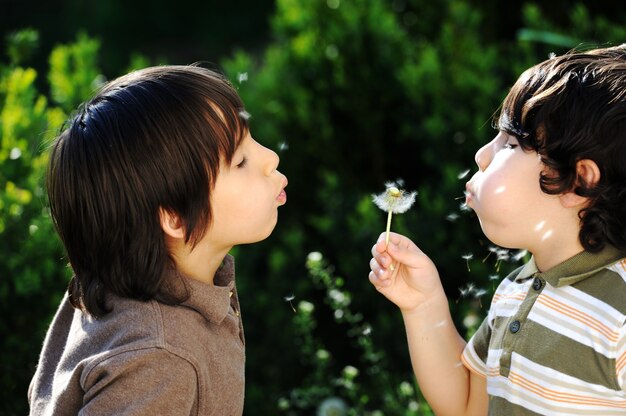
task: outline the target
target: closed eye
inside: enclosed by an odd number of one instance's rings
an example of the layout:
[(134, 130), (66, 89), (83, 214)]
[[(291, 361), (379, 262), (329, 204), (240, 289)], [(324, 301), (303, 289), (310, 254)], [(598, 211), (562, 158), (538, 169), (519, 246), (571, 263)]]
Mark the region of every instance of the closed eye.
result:
[(246, 166), (247, 162), (247, 158), (245, 157), (243, 157), (241, 161), (235, 166), (238, 168), (242, 168)]

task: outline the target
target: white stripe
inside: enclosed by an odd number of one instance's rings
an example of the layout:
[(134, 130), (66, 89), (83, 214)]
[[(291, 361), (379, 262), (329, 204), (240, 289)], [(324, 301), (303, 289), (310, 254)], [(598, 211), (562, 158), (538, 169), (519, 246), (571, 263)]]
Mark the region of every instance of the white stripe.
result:
[[(594, 398), (603, 401), (612, 400), (621, 405), (626, 404), (626, 394), (622, 392), (617, 392), (602, 386), (585, 382), (552, 369), (532, 362), (514, 353), (512, 356), (510, 377), (516, 381), (500, 376), (488, 378), (488, 393), (505, 399), (510, 402), (517, 404), (536, 412), (546, 414), (561, 414), (602, 415), (622, 414), (626, 413), (626, 408), (616, 408), (606, 404), (593, 402)], [(591, 398), (591, 403), (572, 403), (573, 398), (566, 396), (559, 400), (541, 395), (554, 395), (556, 390), (556, 394), (569, 394), (582, 396), (581, 402)], [(528, 382), (538, 384), (533, 388), (538, 391), (529, 390), (524, 384)], [(519, 375), (527, 380), (517, 379)]]
[(624, 321), (624, 315), (614, 308), (606, 303), (571, 286), (561, 287), (556, 291), (547, 285), (543, 293), (548, 293), (550, 296), (563, 303), (569, 304), (578, 310), (603, 322), (613, 330), (618, 330)]
[(626, 283), (626, 264), (620, 261), (606, 268), (608, 269), (615, 272), (620, 275), (620, 276)]
[(607, 340), (605, 336), (600, 334), (596, 331), (589, 327), (582, 327), (580, 322), (572, 319), (542, 305), (537, 304), (527, 318), (557, 333), (593, 349), (598, 353), (603, 355), (608, 358), (615, 358), (617, 354), (615, 348), (615, 343)]

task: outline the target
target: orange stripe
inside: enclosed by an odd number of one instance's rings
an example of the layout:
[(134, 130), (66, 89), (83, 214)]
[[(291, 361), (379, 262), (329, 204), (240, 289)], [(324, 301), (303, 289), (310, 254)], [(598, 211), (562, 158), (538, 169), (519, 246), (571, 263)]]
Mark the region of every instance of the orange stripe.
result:
[(587, 396), (583, 396), (569, 393), (560, 392), (556, 390), (550, 389), (529, 380), (517, 373), (511, 372), (508, 379), (514, 384), (516, 384), (527, 390), (532, 392), (543, 398), (556, 402), (575, 404), (599, 406), (604, 406), (614, 408), (626, 408), (626, 400), (615, 400), (599, 399)]
[(494, 295), (492, 299), (492, 303), (494, 303), (503, 299), (509, 299), (524, 300), (526, 296), (526, 293), (517, 293), (515, 294), (510, 294), (504, 295), (498, 294)]
[(537, 303), (541, 303), (550, 308), (584, 324), (594, 329), (605, 336), (609, 341), (615, 342), (619, 339), (619, 335), (617, 331), (613, 331), (600, 321), (566, 304), (546, 295), (538, 297)]
[(622, 268), (626, 273), (626, 259), (623, 259), (619, 264), (620, 264)]
[(464, 355), (461, 355), (461, 360), (465, 367), (470, 371), (484, 378), (487, 376), (476, 368), (467, 360), (466, 359)]
[(626, 364), (626, 353), (624, 353), (617, 359), (616, 366), (617, 372), (620, 373)]

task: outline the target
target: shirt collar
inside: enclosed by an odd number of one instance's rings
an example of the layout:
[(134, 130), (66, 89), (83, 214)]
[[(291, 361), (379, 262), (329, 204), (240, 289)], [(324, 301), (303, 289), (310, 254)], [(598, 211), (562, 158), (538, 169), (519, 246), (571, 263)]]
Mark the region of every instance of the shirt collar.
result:
[(539, 272), (533, 256), (526, 264), (515, 279), (516, 282), (520, 282), (534, 276), (540, 277), (554, 287), (559, 287), (573, 284), (578, 282), (615, 263), (626, 256), (626, 252), (620, 250), (607, 244), (599, 253), (592, 253), (584, 250), (545, 272)]
[(231, 301), (231, 294), (235, 289), (234, 259), (231, 255), (227, 255), (215, 275), (213, 285), (188, 278), (178, 274), (175, 280), (183, 284), (189, 296), (181, 305), (195, 310), (212, 323), (220, 325), (229, 312)]

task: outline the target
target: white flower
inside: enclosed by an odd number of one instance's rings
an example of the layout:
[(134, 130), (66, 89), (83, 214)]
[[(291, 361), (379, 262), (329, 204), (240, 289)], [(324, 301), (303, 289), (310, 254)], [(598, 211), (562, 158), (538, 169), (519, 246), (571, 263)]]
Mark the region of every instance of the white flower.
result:
[(348, 407), (345, 402), (345, 401), (340, 398), (336, 397), (330, 397), (322, 401), (317, 410), (317, 416), (341, 416), (346, 415), (348, 411)]
[(307, 260), (308, 262), (317, 263), (323, 260), (323, 256), (320, 252), (314, 251), (316, 252), (310, 252), (307, 257)]

